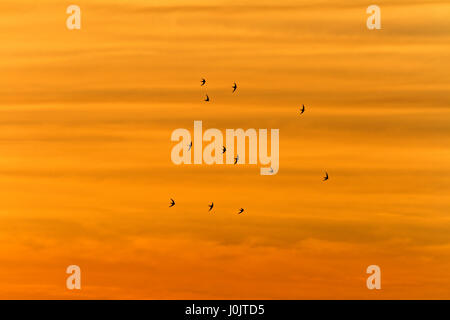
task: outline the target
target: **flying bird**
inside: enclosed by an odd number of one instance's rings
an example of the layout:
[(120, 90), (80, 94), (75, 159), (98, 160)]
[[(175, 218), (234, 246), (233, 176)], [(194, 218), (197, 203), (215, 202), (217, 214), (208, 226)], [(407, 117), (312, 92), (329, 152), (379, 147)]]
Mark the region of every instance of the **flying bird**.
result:
[(168, 207), (173, 207), (175, 205), (175, 201), (173, 199), (169, 199), (171, 200), (171, 205)]
[(226, 151), (226, 148), (227, 147), (223, 146), (223, 153), (222, 151), (223, 155)]
[(303, 114), (305, 110), (305, 106), (303, 104), (302, 106), (301, 113), (299, 114)]
[(326, 175), (323, 180), (324, 181), (325, 181), (329, 179), (328, 174), (326, 171)]
[(192, 140), (189, 145), (188, 151), (190, 151), (192, 146)]
[(241, 207), (238, 213), (238, 214), (242, 214), (240, 213), (244, 212), (244, 209), (242, 208)]
[(233, 160), (235, 160), (234, 164), (236, 165), (239, 160), (239, 156), (237, 154), (237, 157)]
[(232, 88), (233, 88), (233, 92), (232, 90), (233, 94), (235, 92), (237, 88), (237, 84), (235, 82)]
[(201, 86), (203, 86), (206, 82), (207, 81), (203, 78), (201, 81)]
[(208, 205), (210, 209), (209, 210), (210, 212), (213, 208), (214, 204), (213, 202), (209, 205)]
[(209, 97), (210, 96), (206, 95), (206, 99), (203, 101), (207, 102), (210, 101)]

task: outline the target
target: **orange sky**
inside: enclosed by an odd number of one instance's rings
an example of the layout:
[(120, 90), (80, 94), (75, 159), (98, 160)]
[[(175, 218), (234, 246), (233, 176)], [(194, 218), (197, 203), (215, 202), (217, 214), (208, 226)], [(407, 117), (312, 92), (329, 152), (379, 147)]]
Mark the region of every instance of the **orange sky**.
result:
[[(146, 1), (142, 0), (76, 0), (82, 11), (82, 30), (66, 30), (66, 1), (3, 0), (0, 4), (1, 49), (0, 62), (0, 298), (192, 299), (373, 299), (450, 298), (450, 94), (450, 5), (448, 1), (380, 0), (382, 30), (370, 31), (366, 29), (366, 9), (372, 2), (357, 0), (329, 1), (281, 1), (249, 0), (236, 2), (209, 0)], [(203, 120), (203, 128), (280, 128), (280, 170), (276, 176), (260, 176), (259, 165), (175, 166), (170, 159), (172, 131), (177, 128), (193, 129), (193, 120)], [(82, 291), (67, 291), (65, 268), (72, 263), (82, 267)], [(381, 267), (382, 291), (367, 290), (365, 269), (373, 263)], [(302, 117), (297, 114), (302, 103), (308, 108)], [(215, 201), (214, 213), (207, 213), (209, 202)], [(238, 91), (231, 95), (232, 82), (238, 82)], [(199, 86), (202, 77), (208, 80), (207, 89)], [(323, 184), (324, 170), (329, 172), (330, 180)], [(203, 103), (206, 89), (212, 101)], [(235, 214), (240, 207), (246, 208), (243, 216)], [(169, 210), (170, 197), (178, 203)]]

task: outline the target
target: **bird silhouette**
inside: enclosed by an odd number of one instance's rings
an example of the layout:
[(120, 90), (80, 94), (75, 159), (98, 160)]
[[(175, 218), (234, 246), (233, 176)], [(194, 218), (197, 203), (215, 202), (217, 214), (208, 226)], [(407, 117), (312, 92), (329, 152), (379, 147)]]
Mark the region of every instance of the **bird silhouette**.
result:
[(270, 167), (270, 173), (273, 173), (274, 171), (272, 167)]
[(188, 151), (190, 151), (192, 146), (192, 140), (189, 145)]
[(223, 146), (223, 153), (222, 151), (223, 155), (226, 151), (226, 148), (227, 147)]
[(244, 209), (242, 208), (241, 207), (238, 213), (238, 214), (242, 214), (240, 213), (244, 212)]
[(235, 82), (232, 88), (233, 88), (232, 94), (233, 93), (235, 92), (237, 88), (237, 84)]
[(236, 165), (239, 160), (239, 156), (237, 154), (237, 157), (233, 160), (235, 160), (234, 164)]
[(329, 179), (328, 174), (326, 171), (326, 175), (323, 180), (324, 181), (325, 181)]
[(206, 99), (203, 101), (207, 102), (210, 101), (209, 97), (210, 96), (206, 95)]
[(173, 199), (169, 199), (171, 200), (171, 205), (168, 207), (173, 207), (175, 205), (175, 201)]
[(208, 210), (211, 211), (213, 209), (214, 205), (213, 201), (210, 205), (208, 205), (210, 209)]
[(207, 81), (203, 78), (201, 81), (201, 86), (203, 86), (206, 82)]
[(303, 104), (302, 106), (301, 113), (299, 114), (303, 114), (305, 110), (305, 106)]

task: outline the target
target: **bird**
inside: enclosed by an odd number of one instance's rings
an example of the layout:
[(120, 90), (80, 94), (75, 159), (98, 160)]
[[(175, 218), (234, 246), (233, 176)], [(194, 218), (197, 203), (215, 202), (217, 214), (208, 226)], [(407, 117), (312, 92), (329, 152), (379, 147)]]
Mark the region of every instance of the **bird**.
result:
[(232, 88), (233, 88), (233, 92), (232, 90), (233, 94), (235, 92), (237, 88), (237, 84), (235, 82)]
[(270, 173), (273, 173), (274, 171), (272, 167), (270, 167)]
[(237, 157), (233, 160), (235, 160), (234, 164), (236, 165), (239, 159), (239, 158), (238, 154)]
[(325, 181), (329, 179), (328, 174), (326, 171), (326, 175), (323, 180), (324, 181)]
[(211, 211), (214, 205), (213, 201), (210, 205), (208, 205), (210, 209), (208, 210)]
[(203, 78), (201, 81), (201, 86), (203, 86), (206, 82), (207, 81)]
[(203, 101), (207, 102), (210, 101), (209, 97), (210, 96), (206, 95), (206, 99)]
[(222, 154), (224, 154), (226, 152), (226, 148), (227, 147), (223, 146), (223, 150)]
[(241, 207), (238, 213), (238, 214), (242, 214), (240, 213), (244, 212), (244, 209), (242, 208)]
[(299, 114), (303, 114), (305, 110), (305, 106), (303, 104), (302, 106), (301, 113)]
[(192, 140), (189, 145), (188, 151), (190, 151), (192, 146)]
[(168, 207), (173, 207), (175, 205), (175, 201), (173, 199), (169, 199), (171, 200), (171, 205)]

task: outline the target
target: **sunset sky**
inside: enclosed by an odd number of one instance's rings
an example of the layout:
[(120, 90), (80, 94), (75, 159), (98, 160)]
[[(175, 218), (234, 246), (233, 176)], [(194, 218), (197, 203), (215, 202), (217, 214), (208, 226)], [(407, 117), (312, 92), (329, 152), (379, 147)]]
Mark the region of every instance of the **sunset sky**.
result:
[[(239, 1), (195, 0), (1, 0), (0, 11), (0, 298), (5, 299), (450, 299), (450, 5), (449, 1), (394, 0), (373, 2), (358, 0), (243, 0)], [(276, 176), (260, 176), (259, 165), (174, 165), (171, 160), (171, 132), (179, 127), (193, 131), (194, 120), (202, 120), (204, 129), (263, 128), (280, 130), (280, 169)], [(66, 289), (66, 267), (73, 264), (81, 266), (81, 291)], [(66, 29), (66, 8), (72, 3), (81, 7), (81, 30)], [(366, 29), (366, 8), (373, 3), (381, 7), (381, 30)], [(373, 264), (381, 266), (381, 290), (366, 289), (366, 267)], [(208, 213), (208, 204), (214, 201), (214, 211)], [(326, 170), (331, 179), (322, 182)], [(204, 87), (199, 86), (202, 78), (208, 79)], [(302, 103), (307, 111), (298, 115)], [(203, 102), (206, 92), (212, 101)], [(231, 94), (234, 81), (239, 88)], [(172, 197), (177, 205), (169, 209)]]

